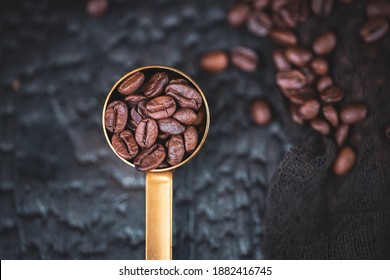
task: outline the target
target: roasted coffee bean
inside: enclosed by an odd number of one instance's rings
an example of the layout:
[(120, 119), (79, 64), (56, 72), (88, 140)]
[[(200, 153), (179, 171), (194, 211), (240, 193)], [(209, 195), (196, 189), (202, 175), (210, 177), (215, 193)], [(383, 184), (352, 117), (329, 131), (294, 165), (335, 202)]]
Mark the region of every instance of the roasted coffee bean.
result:
[(389, 28), (389, 24), (386, 18), (372, 18), (361, 28), (360, 33), (361, 38), (367, 43), (371, 43), (376, 41), (383, 37), (387, 32)]
[(326, 55), (330, 53), (335, 47), (337, 42), (336, 36), (334, 33), (330, 32), (325, 32), (315, 39), (314, 43), (313, 44), (313, 51), (318, 55)]
[(150, 118), (149, 118), (142, 120), (138, 125), (135, 132), (135, 138), (138, 145), (142, 148), (148, 148), (152, 146), (156, 141), (158, 134), (158, 128), (157, 124), (155, 120)]
[(174, 166), (180, 163), (183, 159), (185, 153), (185, 149), (183, 139), (181, 135), (172, 135), (172, 136), (167, 142), (167, 160), (170, 165)]
[(285, 8), (281, 10), (280, 11), (279, 13), (275, 13), (275, 15), (279, 15), (280, 18), (286, 27), (291, 28), (296, 28), (298, 24), (299, 20), (299, 18), (297, 14), (291, 9)]
[(147, 108), (146, 110), (146, 105), (148, 101), (149, 100), (144, 100), (140, 102), (136, 105), (137, 111), (143, 118), (147, 118), (148, 117)]
[(193, 125), (198, 126), (202, 124), (203, 123), (206, 116), (206, 113), (204, 107), (201, 107), (200, 111), (198, 112), (197, 117), (193, 123)]
[(163, 119), (167, 118), (171, 116), (175, 113), (176, 109), (176, 103), (174, 99), (172, 97), (164, 95), (165, 96), (160, 96), (155, 98), (151, 100), (146, 104), (147, 114), (152, 118), (157, 120), (159, 119)]
[(261, 11), (257, 11), (248, 17), (247, 24), (248, 30), (253, 34), (257, 36), (263, 37), (268, 35), (270, 32), (273, 24), (271, 19), (265, 12)]
[(281, 71), (276, 73), (276, 81), (277, 85), (283, 89), (289, 90), (292, 89), (298, 89), (302, 88), (306, 85), (307, 81), (306, 78), (303, 73), (298, 70), (289, 70), (287, 71)]
[(119, 92), (124, 95), (129, 95), (133, 93), (139, 89), (142, 85), (144, 81), (145, 77), (143, 73), (142, 72), (138, 72), (125, 79), (121, 84), (118, 89)]
[(185, 125), (190, 125), (194, 123), (194, 122), (197, 118), (197, 114), (192, 110), (188, 108), (182, 108), (178, 110), (177, 110), (173, 116), (173, 118), (177, 120), (181, 123)]
[(186, 152), (190, 154), (196, 149), (198, 142), (198, 134), (194, 126), (188, 126), (185, 131), (184, 134), (184, 140), (185, 148)]
[(230, 25), (234, 27), (236, 27), (240, 26), (245, 23), (248, 17), (250, 12), (250, 8), (249, 7), (246, 3), (239, 2), (235, 4), (229, 9), (229, 10), (227, 14), (227, 19)]
[(128, 130), (125, 130), (120, 133), (117, 133), (113, 135), (112, 140), (112, 145), (117, 154), (121, 157), (125, 159), (129, 160), (135, 157), (138, 153), (139, 149), (132, 132)]
[(333, 105), (327, 104), (322, 107), (322, 112), (325, 118), (329, 121), (332, 126), (337, 127), (339, 123), (338, 114), (336, 110)]
[(232, 50), (231, 59), (233, 65), (241, 70), (245, 72), (253, 72), (256, 70), (258, 62), (258, 57), (255, 51), (249, 48), (243, 47), (237, 47)]
[(208, 72), (213, 73), (224, 71), (228, 66), (229, 63), (227, 54), (225, 52), (221, 51), (210, 51), (203, 55), (200, 62), (200, 65), (202, 69)]
[(384, 133), (386, 138), (390, 140), (390, 124), (388, 124), (385, 128), (385, 129)]
[(282, 91), (287, 98), (293, 103), (299, 105), (301, 105), (305, 103), (306, 101), (315, 97), (315, 93), (313, 89), (309, 87), (302, 87), (304, 88), (293, 90), (284, 90)]
[(300, 125), (302, 125), (304, 122), (304, 120), (299, 111), (299, 106), (291, 103), (290, 106), (290, 115), (293, 121), (294, 122)]
[(147, 97), (143, 95), (137, 94), (132, 94), (128, 96), (125, 99), (125, 101), (131, 105), (136, 105), (141, 102), (148, 99), (147, 98)]
[(301, 71), (305, 76), (306, 77), (307, 85), (311, 85), (316, 80), (316, 76), (312, 70), (308, 67), (301, 67)]
[(155, 169), (163, 163), (166, 157), (166, 152), (163, 146), (159, 144), (157, 144), (141, 152), (134, 160), (135, 167), (140, 171), (145, 172)]
[(337, 129), (335, 133), (335, 141), (337, 146), (340, 147), (344, 144), (348, 136), (349, 129), (349, 125), (343, 124), (341, 124)]
[(366, 8), (365, 6), (366, 13), (368, 17), (390, 17), (390, 2), (387, 0), (372, 0), (366, 2)]
[(350, 147), (346, 146), (341, 149), (338, 154), (333, 164), (333, 171), (336, 175), (343, 176), (348, 174), (352, 169), (354, 165), (356, 160), (356, 156), (354, 151)]
[(185, 107), (197, 110), (201, 107), (202, 103), (202, 97), (198, 91), (192, 87), (188, 85), (184, 84), (169, 84), (165, 89), (166, 94), (172, 96), (177, 102), (180, 107)]
[(333, 84), (332, 78), (329, 76), (322, 76), (324, 77), (320, 77), (317, 83), (316, 88), (318, 92), (321, 92), (328, 88), (332, 86)]
[(298, 40), (295, 34), (289, 31), (280, 29), (276, 29), (271, 32), (270, 37), (276, 42), (280, 44), (289, 46), (290, 45), (296, 45)]
[(324, 120), (321, 118), (317, 117), (313, 119), (310, 122), (311, 127), (315, 130), (324, 135), (325, 135), (329, 134), (330, 130), (330, 127), (328, 123)]
[(185, 79), (179, 78), (175, 79), (173, 79), (169, 81), (169, 84), (188, 84), (188, 83)]
[(311, 5), (312, 11), (315, 15), (320, 16), (326, 16), (330, 14), (332, 10), (334, 0), (311, 0)]
[(277, 70), (282, 71), (290, 70), (291, 68), (291, 66), (285, 57), (283, 51), (279, 49), (272, 51), (273, 62)]
[(87, 0), (86, 3), (86, 8), (87, 12), (89, 15), (97, 17), (102, 15), (106, 12), (108, 5), (108, 0)]
[(164, 72), (158, 72), (153, 75), (145, 85), (144, 92), (145, 95), (150, 98), (153, 98), (157, 96), (162, 94), (165, 86), (169, 83), (169, 79), (168, 75)]
[(176, 135), (184, 133), (185, 129), (185, 127), (176, 120), (172, 118), (168, 118), (166, 119), (158, 120), (158, 126), (160, 130), (161, 131), (172, 135)]
[(105, 126), (108, 131), (114, 133), (118, 133), (124, 130), (128, 117), (128, 109), (125, 103), (121, 101), (112, 101), (107, 107), (105, 113)]
[(131, 120), (135, 122), (133, 123), (136, 125), (138, 125), (140, 121), (141, 122), (143, 118), (138, 112), (135, 107), (132, 107), (130, 111)]
[(321, 58), (316, 58), (312, 60), (310, 64), (311, 66), (311, 67), (316, 74), (321, 76), (327, 74), (329, 68), (328, 63), (325, 59)]
[(256, 10), (260, 10), (268, 6), (271, 0), (252, 0), (252, 4), (253, 6)]
[(252, 119), (256, 124), (261, 125), (266, 125), (270, 122), (272, 117), (272, 113), (269, 104), (264, 100), (259, 99), (254, 101), (253, 101), (250, 107), (250, 111), (251, 113)]
[(366, 118), (367, 112), (368, 110), (366, 105), (362, 103), (351, 103), (353, 104), (348, 104), (346, 105), (341, 109), (340, 116), (341, 121), (345, 124), (352, 124), (357, 123), (362, 121)]
[(303, 67), (304, 66), (311, 60), (312, 56), (311, 52), (308, 51), (302, 48), (294, 46), (295, 47), (290, 47), (286, 49), (285, 55), (286, 59), (293, 64), (299, 67)]
[(320, 108), (320, 103), (315, 99), (308, 99), (304, 104), (300, 106), (299, 111), (299, 112), (303, 119), (308, 120), (310, 120), (314, 118), (318, 115)]
[(325, 103), (334, 103), (339, 101), (344, 97), (345, 93), (345, 92), (342, 88), (334, 86), (331, 86), (320, 92), (320, 96), (322, 101)]

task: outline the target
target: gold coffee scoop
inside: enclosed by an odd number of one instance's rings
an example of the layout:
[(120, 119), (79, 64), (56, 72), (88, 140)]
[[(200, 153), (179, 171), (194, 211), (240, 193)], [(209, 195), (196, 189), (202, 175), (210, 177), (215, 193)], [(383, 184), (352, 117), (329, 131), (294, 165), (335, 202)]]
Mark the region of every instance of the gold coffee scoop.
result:
[(124, 159), (118, 155), (112, 145), (105, 127), (105, 113), (107, 105), (111, 100), (112, 95), (123, 81), (135, 73), (141, 71), (163, 71), (172, 73), (179, 78), (183, 78), (201, 94), (203, 101), (203, 106), (205, 110), (205, 125), (203, 135), (199, 135), (199, 143), (195, 151), (187, 158), (178, 164), (170, 167), (152, 170), (146, 173), (146, 203), (145, 256), (146, 260), (172, 260), (172, 174), (174, 170), (189, 161), (199, 152), (205, 141), (208, 133), (210, 121), (210, 114), (206, 98), (202, 91), (195, 81), (184, 73), (172, 67), (156, 65), (144, 66), (136, 69), (126, 74), (119, 80), (115, 84), (110, 91), (105, 101), (103, 109), (102, 119), (104, 135), (109, 145), (116, 155), (125, 163), (135, 168), (134, 164)]

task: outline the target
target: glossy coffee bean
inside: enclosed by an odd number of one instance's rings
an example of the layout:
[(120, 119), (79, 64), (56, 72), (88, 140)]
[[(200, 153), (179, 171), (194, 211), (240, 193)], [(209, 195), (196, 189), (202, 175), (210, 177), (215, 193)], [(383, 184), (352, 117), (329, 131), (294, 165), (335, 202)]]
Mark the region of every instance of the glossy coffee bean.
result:
[(149, 118), (142, 120), (138, 125), (135, 132), (135, 138), (138, 145), (142, 148), (148, 148), (152, 146), (156, 141), (158, 134), (158, 128), (157, 124), (155, 120), (150, 118)]
[(227, 54), (223, 51), (211, 51), (206, 53), (202, 56), (202, 57), (200, 61), (200, 65), (203, 70), (211, 73), (215, 73), (223, 71), (228, 67), (229, 62)]
[(162, 94), (165, 86), (169, 83), (169, 79), (168, 75), (164, 72), (158, 72), (153, 75), (145, 85), (144, 92), (145, 96), (149, 98), (153, 98), (157, 96)]
[(194, 123), (194, 122), (197, 118), (197, 114), (192, 110), (188, 108), (182, 108), (178, 110), (177, 110), (173, 116), (173, 118), (177, 120), (181, 123), (185, 125), (190, 125)]
[(328, 63), (325, 59), (321, 58), (316, 58), (312, 60), (310, 64), (311, 68), (316, 74), (321, 76), (327, 74), (329, 68)]
[(188, 126), (185, 131), (183, 137), (184, 135), (184, 139), (185, 149), (188, 154), (190, 154), (196, 149), (198, 142), (198, 134), (194, 126)]
[(285, 95), (292, 103), (300, 105), (304, 104), (307, 100), (312, 99), (315, 97), (315, 93), (313, 89), (309, 87), (302, 87), (304, 88), (293, 90), (283, 90), (283, 92)]
[(174, 166), (180, 163), (183, 159), (185, 152), (185, 150), (183, 138), (181, 135), (172, 135), (172, 136), (167, 142), (167, 160), (170, 165)]
[(332, 10), (334, 0), (311, 0), (311, 8), (314, 15), (321, 16), (326, 16), (330, 14)]
[(324, 77), (320, 77), (318, 81), (317, 80), (316, 88), (318, 92), (321, 92), (328, 88), (332, 86), (333, 84), (332, 78), (329, 76), (322, 76)]
[(367, 43), (371, 43), (376, 41), (383, 37), (387, 32), (389, 28), (389, 24), (387, 19), (385, 18), (372, 18), (361, 28), (360, 33), (361, 38)]
[(264, 12), (262, 11), (258, 11), (249, 16), (249, 17), (247, 21), (247, 26), (249, 31), (253, 34), (257, 36), (262, 37), (267, 36), (270, 32), (273, 25), (271, 18)]
[(143, 73), (142, 72), (138, 72), (132, 75), (122, 82), (118, 89), (119, 92), (124, 95), (128, 95), (132, 94), (139, 89), (142, 85), (144, 81), (145, 77)]
[(341, 147), (345, 142), (348, 136), (349, 130), (349, 125), (343, 124), (341, 124), (337, 129), (335, 133), (335, 142), (338, 147)]
[(278, 49), (272, 52), (272, 56), (274, 64), (277, 70), (282, 71), (290, 70), (291, 68), (291, 66), (285, 57), (284, 53), (282, 50)]
[(139, 149), (132, 132), (128, 130), (125, 130), (120, 133), (117, 133), (113, 135), (112, 140), (112, 145), (117, 154), (121, 157), (125, 159), (129, 160), (135, 157), (138, 153)]
[(125, 103), (121, 101), (112, 101), (107, 107), (105, 113), (105, 126), (108, 131), (114, 133), (118, 133), (124, 130), (128, 117), (128, 109), (126, 103)]
[(334, 86), (331, 86), (320, 92), (320, 94), (321, 100), (325, 103), (334, 103), (338, 102), (344, 97), (345, 93), (345, 92), (342, 88)]
[(324, 135), (325, 135), (329, 134), (330, 130), (330, 126), (329, 125), (324, 119), (317, 117), (313, 119), (310, 122), (311, 127), (315, 130)]
[(356, 160), (356, 156), (355, 153), (352, 148), (348, 147), (343, 147), (339, 152), (333, 164), (333, 172), (337, 175), (342, 176), (346, 175), (352, 170)]
[(298, 40), (295, 34), (287, 30), (277, 29), (276, 29), (271, 32), (270, 36), (272, 40), (282, 45), (286, 45), (287, 46), (292, 45), (296, 45), (298, 41)]
[(310, 120), (316, 117), (318, 114), (320, 110), (320, 103), (315, 99), (308, 99), (304, 104), (300, 106), (299, 111), (299, 112), (303, 119), (308, 120)]
[(322, 107), (322, 112), (326, 120), (330, 121), (329, 122), (333, 127), (337, 127), (339, 123), (338, 113), (337, 112), (334, 106), (327, 104)]
[(313, 44), (313, 51), (318, 55), (326, 55), (333, 51), (336, 45), (337, 41), (336, 35), (332, 32), (325, 32), (315, 39), (315, 40)]
[(232, 50), (231, 59), (233, 65), (239, 69), (245, 72), (253, 72), (256, 70), (258, 62), (258, 57), (255, 51), (249, 48), (245, 47), (237, 47)]
[(185, 126), (181, 124), (176, 120), (172, 118), (168, 118), (166, 119), (158, 120), (158, 126), (161, 132), (165, 133), (173, 135), (176, 135), (184, 133), (185, 129)]
[(286, 49), (285, 55), (286, 59), (291, 63), (299, 67), (303, 67), (304, 66), (311, 60), (312, 56), (311, 52), (308, 51), (300, 47), (293, 46), (295, 47), (290, 47)]
[(176, 101), (180, 107), (184, 107), (192, 109), (197, 110), (201, 107), (202, 103), (202, 97), (198, 91), (194, 88), (188, 85), (184, 84), (169, 84), (165, 89), (166, 94), (173, 97)]
[(366, 105), (362, 103), (351, 103), (353, 104), (348, 104), (343, 106), (340, 113), (340, 117), (341, 121), (345, 124), (354, 124), (363, 121), (366, 117), (368, 110)]
[(246, 5), (248, 4), (241, 2), (237, 2), (239, 3), (234, 4), (229, 10), (227, 14), (227, 20), (230, 25), (234, 27), (236, 27), (240, 26), (245, 23), (249, 15), (250, 11), (249, 5)]
[(158, 167), (163, 163), (166, 157), (166, 152), (163, 146), (159, 144), (156, 144), (151, 147), (144, 150), (134, 159), (134, 163), (137, 170), (144, 172), (150, 171), (157, 168)]
[(298, 89), (302, 88), (306, 85), (307, 81), (307, 80), (304, 74), (298, 70), (290, 70), (286, 71), (281, 71), (276, 73), (276, 84), (283, 89), (289, 90), (292, 89)]
[(163, 119), (167, 118), (171, 116), (175, 113), (176, 109), (176, 103), (174, 99), (172, 97), (164, 95), (165, 96), (160, 96), (153, 99), (149, 101), (146, 105), (147, 114), (152, 118), (157, 120), (159, 119)]
[(261, 125), (266, 125), (270, 122), (272, 117), (272, 113), (269, 104), (264, 100), (259, 99), (254, 101), (253, 101), (250, 107), (250, 111), (251, 113), (252, 119), (256, 124)]
[(131, 105), (136, 105), (143, 101), (147, 100), (147, 97), (143, 95), (139, 94), (132, 94), (128, 96), (125, 99), (126, 102)]
[(370, 0), (372, 1), (367, 1), (366, 4), (365, 10), (368, 17), (390, 17), (390, 2), (387, 0)]

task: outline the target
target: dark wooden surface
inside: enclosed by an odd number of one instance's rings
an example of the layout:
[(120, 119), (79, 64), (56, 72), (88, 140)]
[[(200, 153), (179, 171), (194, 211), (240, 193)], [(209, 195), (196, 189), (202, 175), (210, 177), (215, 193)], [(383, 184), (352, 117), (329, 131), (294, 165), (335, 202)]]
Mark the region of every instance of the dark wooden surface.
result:
[[(111, 151), (105, 141), (101, 124), (101, 115), (104, 99), (114, 82), (127, 72), (142, 65), (161, 64), (176, 67), (193, 77), (204, 90), (211, 110), (211, 124), (209, 136), (200, 153), (191, 162), (174, 172), (174, 216), (173, 257), (178, 259), (264, 259), (262, 247), (264, 228), (263, 220), (268, 186), (275, 169), (291, 145), (312, 131), (294, 125), (287, 116), (284, 102), (274, 83), (274, 70), (270, 57), (273, 44), (268, 38), (256, 38), (245, 29), (232, 29), (225, 22), (225, 11), (232, 1), (211, 0), (192, 1), (111, 1), (108, 10), (102, 17), (94, 18), (86, 14), (83, 1), (26, 1), (4, 0), (0, 2), (0, 82), (1, 90), (0, 113), (0, 258), (6, 259), (144, 259), (144, 176), (121, 162)], [(361, 46), (357, 33), (360, 25), (364, 20), (361, 4), (357, 3), (350, 6), (337, 5), (335, 14), (329, 19), (313, 19), (300, 29), (300, 37), (306, 46), (322, 31), (333, 29), (343, 38), (331, 61), (339, 70), (332, 70), (333, 76), (357, 96), (363, 96), (364, 76), (355, 76), (354, 67), (359, 64), (363, 52), (367, 61), (381, 53), (389, 60), (390, 37), (374, 45)], [(240, 45), (252, 47), (260, 54), (261, 66), (255, 73), (245, 74), (231, 67), (225, 73), (210, 75), (201, 71), (198, 64), (200, 55), (205, 51), (213, 49), (228, 49)], [(273, 123), (264, 128), (255, 126), (251, 121), (248, 109), (251, 99), (264, 96), (271, 102), (275, 117)], [(378, 71), (384, 80), (389, 76), (384, 63)], [(22, 86), (18, 91), (12, 90), (11, 84), (17, 78)], [(389, 108), (389, 104), (383, 104), (382, 112)]]

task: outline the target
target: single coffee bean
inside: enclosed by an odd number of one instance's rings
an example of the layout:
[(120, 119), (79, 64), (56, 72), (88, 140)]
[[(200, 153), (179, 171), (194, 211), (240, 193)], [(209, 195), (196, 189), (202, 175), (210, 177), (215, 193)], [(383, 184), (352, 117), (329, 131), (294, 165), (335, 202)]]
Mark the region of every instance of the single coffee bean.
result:
[(313, 13), (314, 14), (318, 16), (326, 16), (330, 14), (332, 10), (334, 0), (311, 0), (311, 6)]
[(130, 115), (132, 122), (133, 120), (136, 127), (140, 122), (141, 122), (143, 118), (138, 112), (135, 107), (132, 107), (130, 111)]
[(282, 90), (282, 91), (285, 95), (291, 102), (295, 104), (300, 105), (304, 104), (307, 100), (312, 99), (315, 97), (315, 93), (313, 89), (309, 87), (302, 87), (304, 88), (293, 90)]
[(198, 126), (202, 124), (203, 123), (206, 116), (205, 108), (203, 107), (202, 106), (199, 112), (198, 111), (197, 117), (193, 123), (193, 125)]
[(224, 71), (228, 66), (229, 63), (227, 54), (223, 51), (210, 51), (203, 55), (200, 62), (200, 65), (203, 70), (208, 72), (213, 73)]
[(142, 101), (147, 100), (147, 97), (143, 95), (137, 94), (132, 94), (128, 96), (125, 99), (125, 101), (131, 105), (136, 105), (140, 103)]
[(129, 160), (135, 157), (138, 153), (139, 149), (132, 132), (128, 130), (125, 130), (120, 133), (117, 133), (113, 135), (112, 140), (112, 145), (117, 154), (121, 157), (125, 159)]
[(159, 144), (156, 144), (151, 147), (141, 152), (134, 160), (135, 167), (140, 171), (145, 172), (152, 170), (156, 168), (161, 164), (163, 163), (166, 157), (166, 152), (163, 146)]
[(194, 126), (188, 126), (185, 131), (184, 134), (184, 138), (185, 148), (186, 152), (190, 154), (196, 149), (198, 142), (198, 134)]
[(271, 0), (253, 0), (252, 3), (252, 4), (255, 9), (256, 10), (260, 10), (268, 6), (269, 5)]
[(390, 17), (390, 2), (387, 0), (370, 0), (372, 1), (367, 1), (366, 4), (365, 10), (368, 17)]
[(192, 87), (188, 85), (184, 84), (169, 84), (165, 89), (166, 94), (172, 96), (177, 102), (180, 107), (184, 107), (189, 108), (196, 110), (197, 110), (201, 107), (202, 103), (202, 97), (198, 91)]
[(243, 47), (237, 47), (232, 50), (231, 59), (233, 65), (241, 70), (245, 72), (253, 72), (256, 70), (258, 62), (258, 57), (255, 51), (249, 48)]
[(386, 18), (372, 18), (361, 28), (360, 33), (361, 38), (367, 43), (371, 43), (376, 41), (383, 37), (387, 32), (389, 28), (389, 24)]
[(313, 51), (318, 55), (326, 55), (330, 53), (335, 47), (337, 42), (336, 36), (334, 33), (330, 32), (325, 32), (315, 39), (313, 45)]
[(108, 5), (108, 0), (87, 0), (86, 3), (86, 9), (88, 14), (95, 17), (101, 16), (106, 12)]
[(346, 105), (341, 109), (340, 116), (341, 121), (345, 124), (352, 124), (357, 123), (362, 121), (366, 118), (367, 112), (368, 110), (366, 105), (362, 103), (351, 103), (353, 104), (348, 104)]
[(315, 74), (310, 68), (305, 66), (306, 67), (301, 67), (301, 72), (305, 75), (307, 83), (307, 85), (310, 85), (314, 83), (316, 79), (317, 78)]
[(235, 4), (228, 10), (227, 17), (228, 22), (231, 26), (236, 27), (240, 26), (245, 23), (248, 17), (250, 12), (250, 8), (247, 4), (242, 2), (239, 2)]
[(302, 48), (296, 46), (287, 48), (285, 55), (285, 56), (289, 62), (299, 67), (303, 67), (304, 66), (311, 60), (312, 56), (312, 54), (308, 51)]
[(155, 98), (151, 100), (146, 104), (147, 114), (152, 118), (157, 120), (158, 119), (163, 119), (167, 118), (171, 116), (175, 113), (176, 109), (176, 103), (174, 99), (172, 97), (164, 95), (165, 96), (160, 96)]
[(168, 118), (166, 119), (158, 120), (158, 126), (160, 130), (161, 131), (172, 135), (176, 135), (184, 133), (185, 129), (185, 127), (176, 120), (172, 118)]
[(303, 119), (308, 120), (310, 120), (314, 118), (318, 115), (320, 108), (320, 103), (315, 99), (308, 99), (304, 104), (300, 106), (299, 111), (299, 112)]
[(114, 133), (118, 133), (124, 130), (128, 117), (128, 109), (125, 103), (121, 101), (112, 101), (107, 107), (105, 113), (105, 126), (108, 131)]
[(139, 89), (142, 85), (144, 81), (145, 77), (143, 73), (141, 72), (137, 72), (129, 77), (119, 86), (118, 90), (121, 94), (125, 95), (129, 95), (133, 93)]
[(324, 120), (321, 118), (317, 117), (313, 119), (310, 122), (311, 127), (315, 130), (324, 135), (325, 135), (329, 134), (330, 130), (330, 127), (328, 123)]
[(256, 124), (261, 125), (266, 125), (270, 122), (272, 117), (272, 113), (269, 104), (264, 100), (259, 99), (254, 101), (253, 101), (250, 107), (250, 111), (252, 116), (252, 119)]
[(338, 114), (334, 106), (327, 104), (322, 107), (322, 112), (325, 118), (329, 121), (332, 126), (337, 127), (339, 123), (338, 116)]
[(320, 96), (322, 101), (325, 103), (335, 103), (339, 101), (344, 97), (345, 93), (345, 92), (342, 88), (334, 86), (331, 86), (320, 92)]
[(283, 89), (289, 90), (292, 89), (298, 89), (302, 88), (306, 85), (307, 81), (307, 80), (303, 73), (298, 70), (289, 70), (287, 71), (281, 71), (276, 73), (276, 81), (277, 85)]
[(298, 40), (295, 34), (289, 31), (280, 29), (276, 29), (271, 32), (270, 37), (276, 42), (280, 44), (289, 46), (290, 45), (296, 45)]
[(158, 72), (153, 75), (145, 85), (144, 92), (144, 93), (147, 97), (152, 98), (162, 94), (165, 86), (169, 83), (169, 79), (168, 75), (164, 72)]
[(192, 110), (188, 108), (182, 108), (178, 110), (177, 110), (173, 116), (173, 118), (177, 120), (181, 123), (185, 125), (189, 125), (194, 123), (194, 122), (197, 118), (197, 114)]
[(158, 128), (157, 124), (155, 120), (150, 118), (149, 118), (142, 120), (138, 125), (135, 132), (135, 138), (138, 145), (142, 148), (148, 148), (152, 146), (156, 141), (158, 134)]
[(302, 125), (304, 122), (304, 120), (302, 116), (299, 111), (299, 106), (291, 103), (290, 106), (290, 115), (293, 121), (294, 122), (298, 124), (298, 125)]
[(384, 133), (386, 138), (389, 140), (390, 140), (390, 124), (388, 124), (385, 128), (385, 129)]
[(341, 149), (338, 154), (333, 164), (333, 171), (336, 175), (343, 176), (348, 174), (352, 169), (354, 165), (356, 160), (356, 156), (354, 151), (350, 147), (346, 146)]
[(167, 142), (167, 160), (170, 165), (174, 166), (180, 163), (183, 159), (185, 153), (185, 149), (183, 139), (181, 135), (172, 135), (172, 136)]
[(316, 88), (318, 92), (321, 92), (328, 88), (332, 86), (333, 84), (332, 78), (329, 76), (322, 76), (324, 77), (320, 77), (317, 83)]
[(262, 37), (267, 36), (270, 32), (273, 24), (271, 19), (265, 12), (261, 11), (257, 11), (248, 17), (247, 24), (248, 30), (253, 34), (257, 36)]
[(328, 63), (325, 59), (321, 58), (316, 58), (312, 60), (310, 64), (311, 66), (311, 67), (316, 74), (321, 76), (327, 74), (329, 68)]
[(285, 57), (283, 51), (279, 49), (272, 51), (272, 56), (274, 64), (277, 70), (282, 71), (290, 70), (291, 68), (291, 66)]
[(349, 125), (343, 124), (341, 124), (337, 129), (335, 133), (335, 141), (337, 146), (340, 147), (344, 144), (348, 136), (349, 129)]

